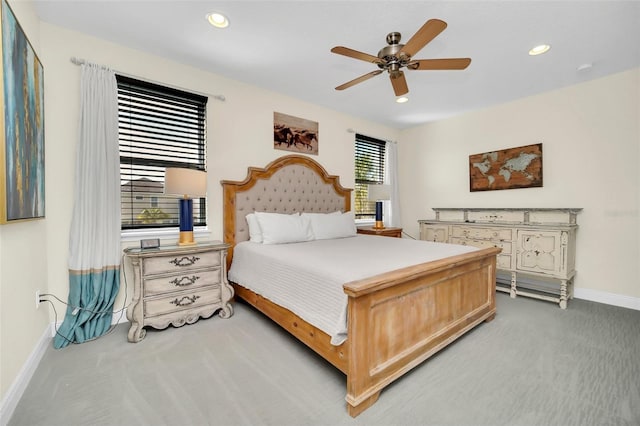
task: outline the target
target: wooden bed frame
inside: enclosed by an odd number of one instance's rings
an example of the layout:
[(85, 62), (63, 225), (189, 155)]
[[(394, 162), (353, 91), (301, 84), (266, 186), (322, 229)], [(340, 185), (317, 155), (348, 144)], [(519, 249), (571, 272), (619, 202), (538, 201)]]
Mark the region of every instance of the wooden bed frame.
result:
[[(275, 304), (237, 283), (233, 283), (236, 295), (263, 313), (318, 353), (347, 376), (347, 406), (349, 414), (354, 417), (376, 402), (382, 389), (483, 321), (491, 321), (495, 315), (496, 255), (500, 252), (500, 248), (489, 248), (408, 267), (365, 279), (344, 284), (344, 290), (348, 297), (348, 339), (339, 346), (330, 345), (330, 336), (281, 306)], [(248, 239), (248, 229), (244, 216), (253, 211), (265, 211), (291, 213), (298, 211), (317, 212), (350, 211), (351, 190), (341, 187), (338, 177), (329, 175), (322, 166), (310, 158), (299, 155), (288, 155), (273, 161), (263, 169), (250, 167), (245, 181), (222, 181), (224, 202), (224, 240), (231, 245), (227, 259), (231, 265), (234, 245)]]

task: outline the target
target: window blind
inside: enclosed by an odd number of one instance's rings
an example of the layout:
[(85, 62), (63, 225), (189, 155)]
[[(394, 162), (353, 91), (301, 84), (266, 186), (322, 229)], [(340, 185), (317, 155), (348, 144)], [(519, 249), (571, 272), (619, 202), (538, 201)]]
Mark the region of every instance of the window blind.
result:
[[(177, 226), (179, 214), (178, 197), (164, 194), (164, 175), (166, 167), (183, 167), (206, 171), (206, 111), (207, 97), (123, 76), (117, 74), (118, 97), (122, 229), (156, 228)], [(193, 199), (194, 226), (206, 226), (206, 198)]]
[(384, 183), (385, 168), (385, 151), (386, 143), (385, 141), (358, 134), (356, 134), (355, 145), (355, 216), (360, 219), (375, 218), (375, 201), (368, 201), (368, 185), (373, 184), (380, 184)]

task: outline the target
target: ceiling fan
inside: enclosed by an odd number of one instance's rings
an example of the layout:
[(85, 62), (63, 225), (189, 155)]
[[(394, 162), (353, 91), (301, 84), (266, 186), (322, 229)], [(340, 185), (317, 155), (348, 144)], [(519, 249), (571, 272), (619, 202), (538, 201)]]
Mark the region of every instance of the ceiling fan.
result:
[(401, 35), (398, 31), (387, 34), (386, 41), (388, 45), (381, 49), (376, 56), (371, 55), (341, 46), (337, 46), (331, 49), (331, 52), (353, 58), (376, 64), (380, 68), (334, 88), (338, 90), (343, 90), (369, 79), (387, 70), (396, 96), (401, 96), (408, 93), (408, 87), (402, 67), (411, 70), (465, 70), (471, 62), (471, 58), (419, 59), (411, 59), (414, 55), (443, 31), (448, 26), (443, 20), (431, 19), (426, 22), (411, 38), (406, 44), (400, 44)]

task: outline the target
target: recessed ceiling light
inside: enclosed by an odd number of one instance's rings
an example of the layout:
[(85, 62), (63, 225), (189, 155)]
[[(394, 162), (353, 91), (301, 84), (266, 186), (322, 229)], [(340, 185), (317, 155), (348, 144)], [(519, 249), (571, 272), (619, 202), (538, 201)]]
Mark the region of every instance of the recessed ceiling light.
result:
[(212, 26), (219, 28), (225, 28), (229, 26), (229, 22), (228, 18), (224, 15), (220, 13), (216, 12), (212, 12), (208, 14), (207, 15), (207, 19)]
[(551, 46), (546, 44), (542, 44), (534, 47), (530, 50), (528, 51), (529, 55), (533, 56), (542, 54), (546, 52), (550, 49)]
[(409, 101), (409, 98), (404, 96), (400, 97), (399, 96), (396, 100), (397, 103), (404, 103)]

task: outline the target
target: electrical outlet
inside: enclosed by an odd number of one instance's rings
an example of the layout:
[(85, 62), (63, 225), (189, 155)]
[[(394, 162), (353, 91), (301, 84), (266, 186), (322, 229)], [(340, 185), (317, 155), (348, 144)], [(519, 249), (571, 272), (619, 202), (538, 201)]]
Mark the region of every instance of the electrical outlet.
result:
[(38, 309), (41, 301), (40, 298), (40, 291), (38, 290), (36, 290), (36, 309)]

